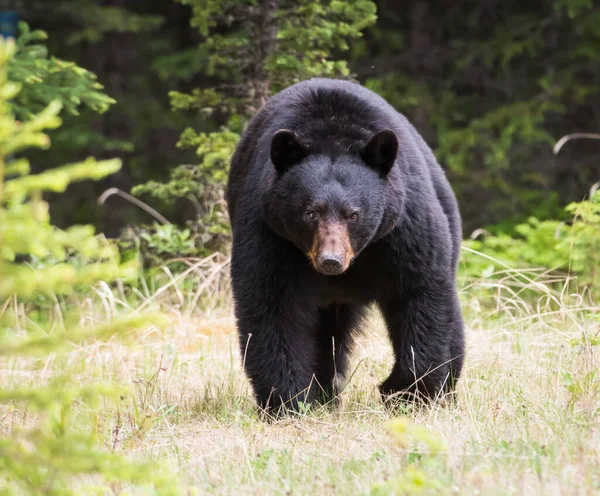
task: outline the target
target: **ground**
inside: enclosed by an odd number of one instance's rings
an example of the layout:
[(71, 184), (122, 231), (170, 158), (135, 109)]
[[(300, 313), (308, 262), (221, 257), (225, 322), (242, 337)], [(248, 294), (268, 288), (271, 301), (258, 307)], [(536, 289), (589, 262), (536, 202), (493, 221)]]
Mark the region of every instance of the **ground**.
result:
[[(562, 294), (530, 280), (538, 277), (532, 274), (493, 282), (462, 283), (461, 297), (466, 319), (468, 349), (464, 372), (458, 387), (458, 405), (404, 411), (397, 415), (408, 423), (389, 427), (395, 416), (382, 407), (376, 384), (387, 376), (393, 360), (380, 318), (374, 311), (354, 355), (353, 374), (339, 407), (305, 412), (302, 416), (266, 423), (257, 416), (249, 384), (243, 375), (230, 304), (202, 312), (196, 310), (196, 292), (186, 293), (174, 283), (158, 292), (173, 324), (140, 337), (137, 347), (128, 348), (116, 343), (80, 347), (67, 357), (70, 364), (84, 364), (78, 371), (83, 382), (95, 375), (107, 380), (118, 379), (133, 386), (133, 396), (124, 399), (118, 413), (110, 403), (104, 405), (106, 443), (114, 450), (127, 452), (134, 456), (148, 455), (170, 465), (186, 486), (196, 486), (200, 494), (400, 494), (404, 490), (430, 489), (437, 494), (591, 494), (600, 490), (600, 396), (599, 392), (598, 325), (586, 296)], [(49, 360), (33, 369), (26, 364), (2, 364), (2, 376), (17, 384), (22, 380), (43, 382), (60, 363)], [(12, 410), (0, 416), (2, 429), (25, 422), (26, 416)]]

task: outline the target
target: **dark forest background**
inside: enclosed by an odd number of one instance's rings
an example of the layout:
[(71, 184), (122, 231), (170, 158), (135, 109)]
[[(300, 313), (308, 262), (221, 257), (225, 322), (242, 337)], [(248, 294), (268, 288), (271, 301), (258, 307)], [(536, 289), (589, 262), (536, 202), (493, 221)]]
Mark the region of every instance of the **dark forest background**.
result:
[(121, 157), (125, 166), (104, 182), (77, 184), (51, 202), (53, 218), (60, 226), (91, 222), (111, 237), (119, 236), (127, 226), (151, 225), (155, 219), (126, 200), (113, 195), (101, 206), (95, 201), (109, 186), (132, 192), (178, 226), (197, 218), (207, 229), (199, 234), (204, 246), (217, 248), (227, 239), (221, 190), (229, 154), (247, 119), (266, 96), (296, 80), (320, 74), (351, 77), (379, 92), (411, 119), (435, 151), (458, 196), (464, 221), (465, 237), (480, 227), (494, 233), (514, 233), (514, 227), (532, 216), (541, 220), (561, 217), (565, 204), (583, 199), (600, 176), (600, 141), (582, 140), (568, 142), (556, 156), (551, 147), (566, 133), (600, 131), (600, 5), (596, 2), (583, 0), (525, 1), (457, 1), (453, 2), (380, 0), (374, 3), (361, 0), (355, 2), (196, 0), (142, 2), (135, 0), (42, 0), (5, 3), (34, 29), (42, 29), (49, 35), (45, 42), (51, 55), (76, 64), (96, 74), (105, 94), (115, 100), (101, 114), (83, 103), (76, 116), (66, 113), (64, 126), (51, 134), (53, 145), (40, 161), (32, 156), (33, 167), (44, 168), (86, 157)]

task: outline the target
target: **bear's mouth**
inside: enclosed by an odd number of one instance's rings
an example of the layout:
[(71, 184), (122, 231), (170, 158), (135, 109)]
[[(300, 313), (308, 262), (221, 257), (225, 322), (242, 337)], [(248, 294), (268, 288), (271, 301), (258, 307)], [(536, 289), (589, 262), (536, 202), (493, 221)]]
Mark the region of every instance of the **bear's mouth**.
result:
[(314, 232), (313, 243), (311, 249), (307, 254), (315, 270), (325, 275), (339, 275), (345, 272), (348, 268), (354, 256), (347, 225), (341, 222), (320, 222), (318, 229)]

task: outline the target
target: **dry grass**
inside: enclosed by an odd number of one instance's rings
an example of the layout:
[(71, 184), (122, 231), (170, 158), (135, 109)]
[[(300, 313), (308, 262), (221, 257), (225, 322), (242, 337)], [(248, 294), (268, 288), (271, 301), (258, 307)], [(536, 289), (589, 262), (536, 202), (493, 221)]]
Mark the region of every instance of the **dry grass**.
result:
[[(395, 439), (387, 427), (393, 415), (382, 407), (375, 387), (391, 369), (391, 353), (380, 318), (375, 311), (354, 355), (354, 374), (338, 407), (313, 409), (298, 417), (266, 424), (257, 414), (249, 387), (242, 371), (230, 306), (220, 298), (221, 291), (204, 294), (222, 275), (227, 261), (212, 261), (214, 272), (196, 267), (184, 277), (214, 278), (200, 291), (184, 290), (184, 280), (168, 274), (163, 288), (140, 290), (134, 305), (105, 291), (98, 296), (103, 315), (127, 306), (141, 310), (160, 304), (172, 321), (166, 330), (153, 329), (130, 348), (114, 342), (106, 345), (94, 344), (76, 349), (64, 360), (3, 365), (3, 380), (44, 382), (54, 371), (71, 367), (81, 381), (100, 379), (128, 383), (133, 391), (118, 405), (104, 403), (103, 430), (107, 447), (136, 456), (150, 456), (170, 465), (187, 488), (195, 487), (202, 494), (397, 494), (409, 488), (406, 474), (424, 478), (420, 487), (438, 494), (593, 494), (600, 491), (600, 471), (598, 322), (588, 298), (552, 290), (544, 274), (506, 271), (504, 280), (464, 283), (463, 302), (467, 326), (468, 353), (463, 377), (458, 388), (459, 404), (398, 412), (413, 424), (422, 426), (443, 444), (435, 453), (409, 434)], [(26, 422), (27, 416), (17, 410), (0, 419), (2, 429)], [(198, 299), (211, 311), (196, 311)]]

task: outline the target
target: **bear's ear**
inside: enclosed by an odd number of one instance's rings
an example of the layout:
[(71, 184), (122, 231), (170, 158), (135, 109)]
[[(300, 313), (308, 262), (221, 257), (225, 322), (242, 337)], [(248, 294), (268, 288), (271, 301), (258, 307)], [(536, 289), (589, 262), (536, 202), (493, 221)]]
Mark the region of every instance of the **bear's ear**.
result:
[(361, 153), (362, 158), (366, 164), (378, 172), (382, 176), (386, 176), (392, 168), (397, 156), (399, 146), (396, 134), (390, 130), (384, 130), (375, 134)]
[(274, 134), (271, 144), (270, 156), (275, 168), (280, 174), (283, 173), (291, 167), (301, 161), (307, 154), (307, 150), (292, 131), (285, 129), (281, 129)]

